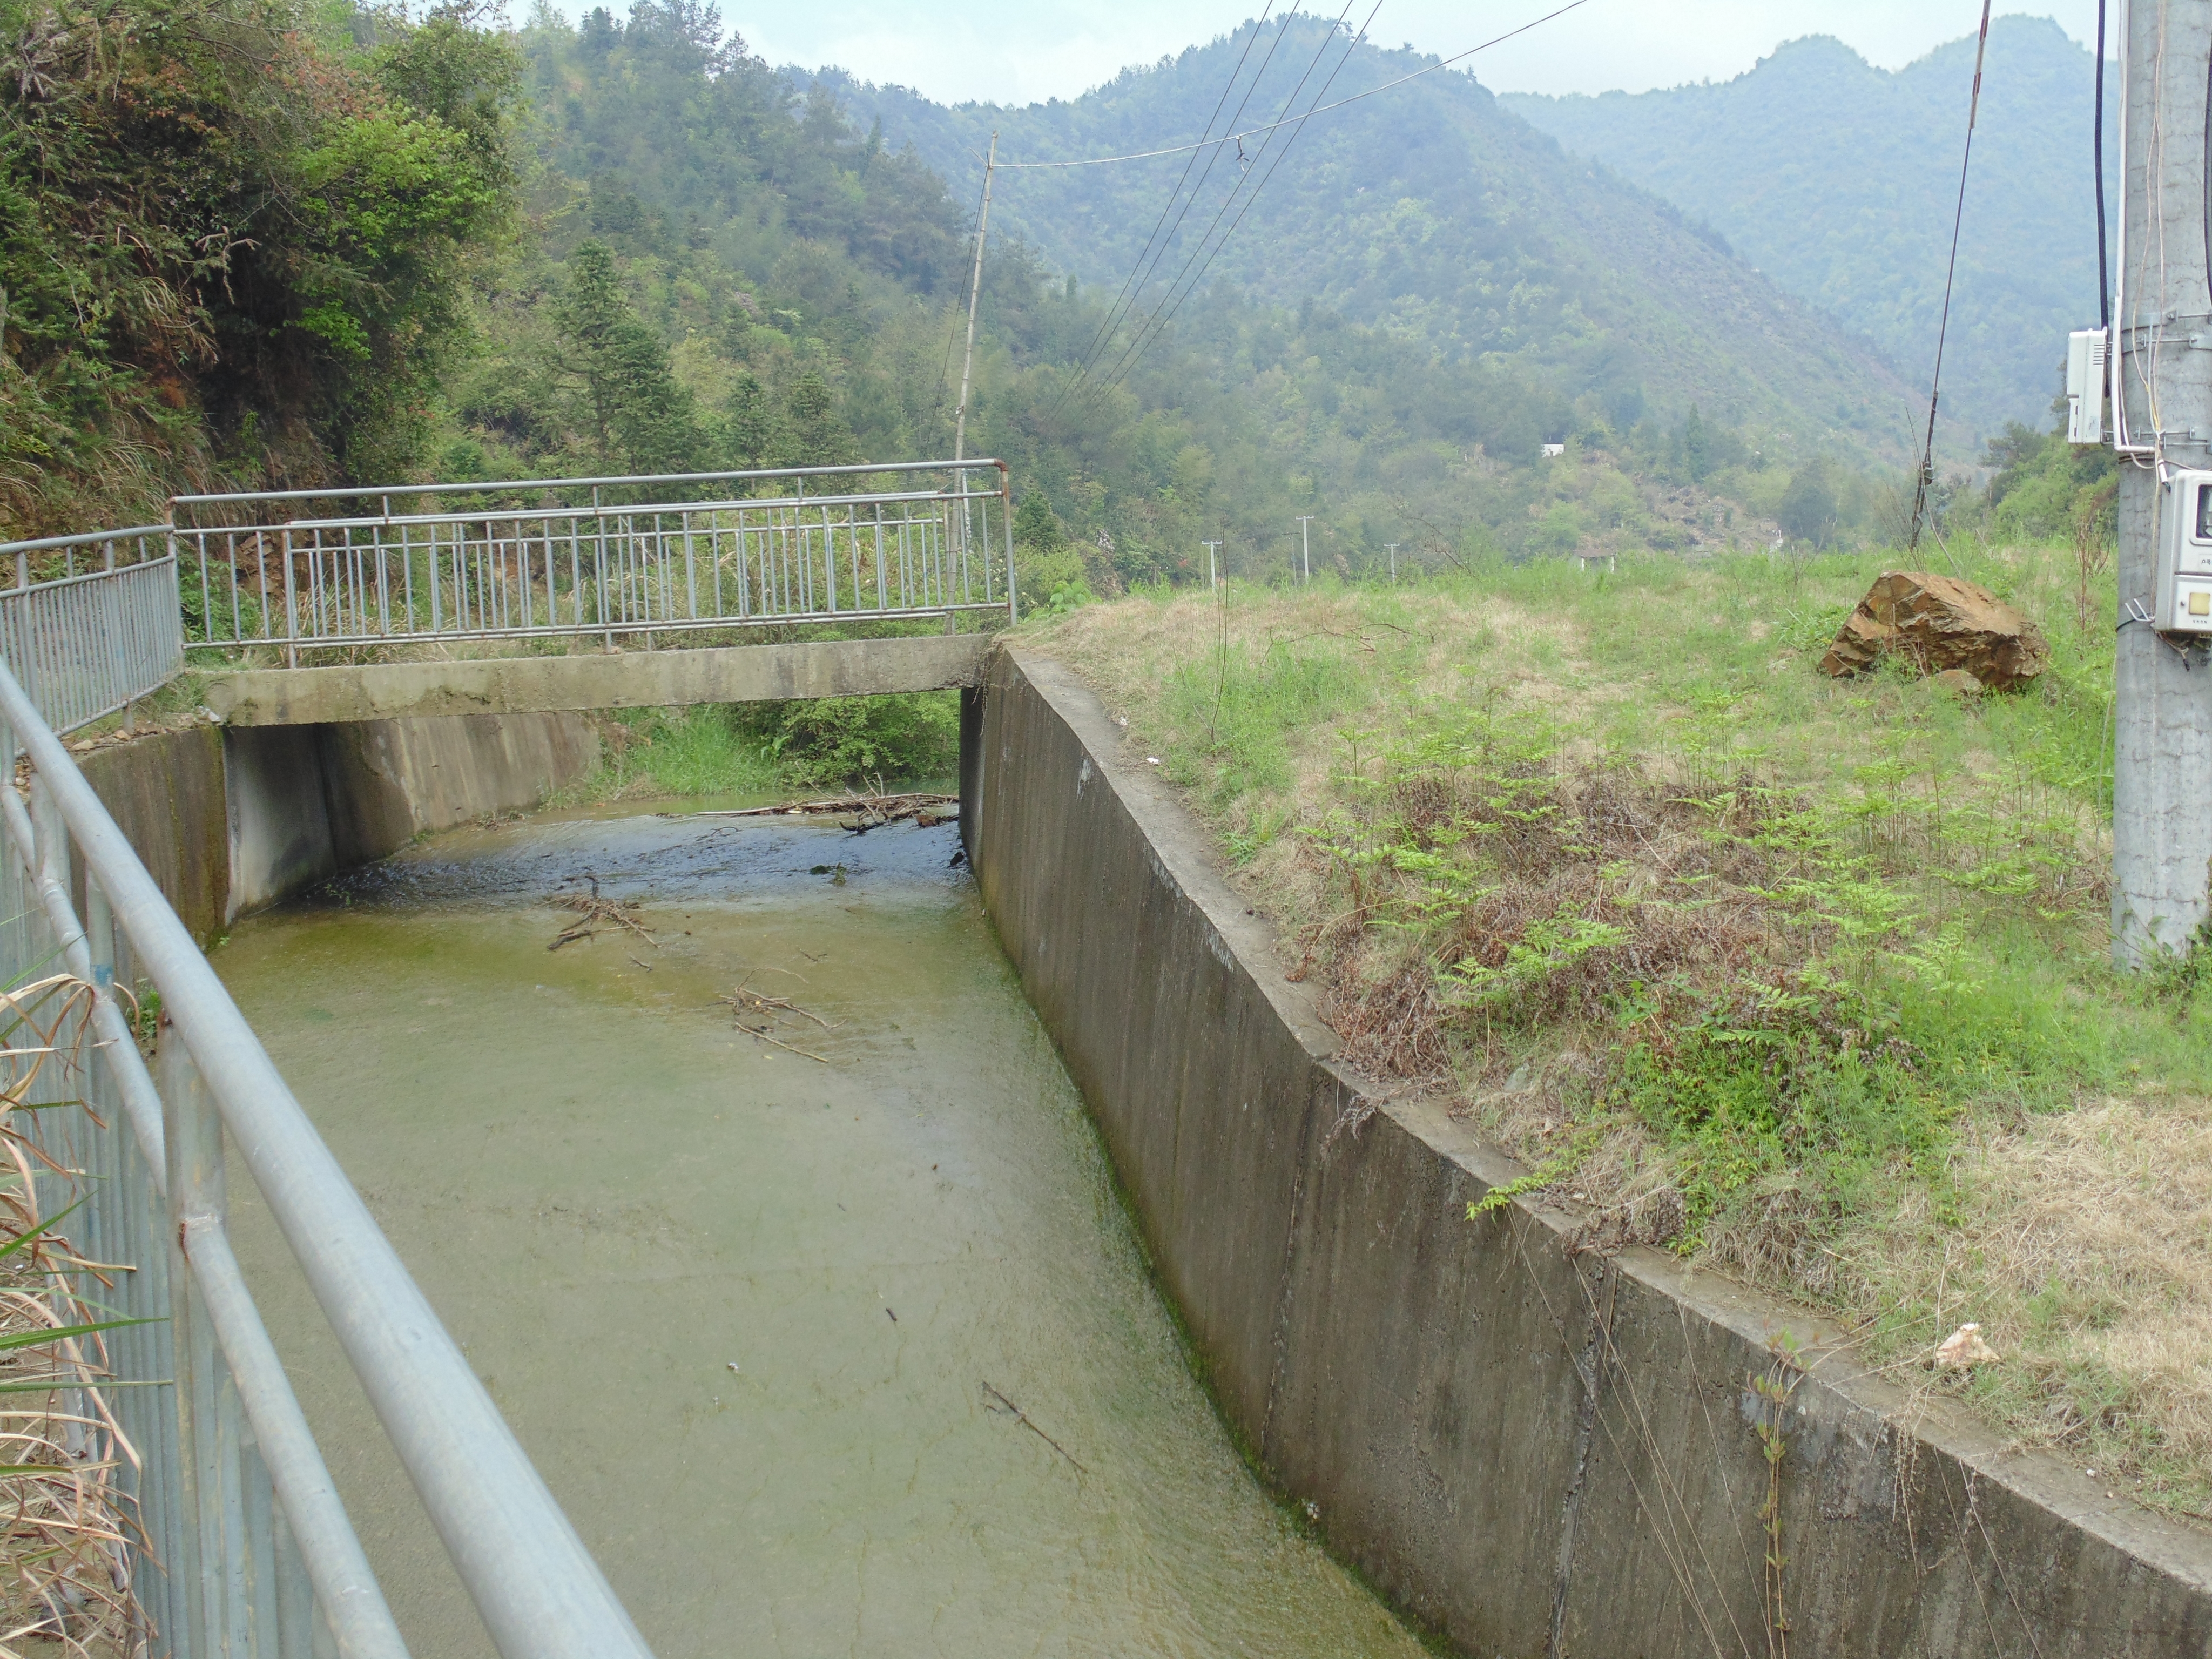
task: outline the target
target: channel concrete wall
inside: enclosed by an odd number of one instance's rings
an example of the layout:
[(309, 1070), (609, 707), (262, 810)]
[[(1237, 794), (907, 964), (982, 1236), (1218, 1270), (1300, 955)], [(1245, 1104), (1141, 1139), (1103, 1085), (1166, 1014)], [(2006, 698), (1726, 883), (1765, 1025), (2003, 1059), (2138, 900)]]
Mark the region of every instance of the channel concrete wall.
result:
[(532, 805), (595, 768), (600, 745), (592, 724), (579, 714), (557, 713), (246, 728), (206, 726), (149, 734), (126, 744), (105, 744), (78, 757), (81, 768), (193, 934), (206, 942), (239, 915), (265, 907), (343, 870), (386, 856), (421, 833)]
[(1180, 1310), (1223, 1415), (1269, 1482), (1313, 1512), (1329, 1544), (1412, 1618), (1469, 1655), (1666, 1659), (1783, 1653), (1889, 1659), (2132, 1659), (2212, 1653), (2212, 1541), (2113, 1498), (2056, 1459), (2016, 1452), (1942, 1405), (1913, 1409), (1818, 1320), (1650, 1251), (1570, 1255), (1565, 1218), (1523, 1200), (1470, 1221), (1467, 1206), (1517, 1171), (1460, 1122), (1419, 1099), (1389, 1099), (1335, 1065), (1311, 994), (1278, 967), (1270, 933), (1219, 877), (1211, 847), (1084, 687), (1048, 659), (1003, 648), (963, 711), (963, 835), (998, 933), (1097, 1121), (1164, 1288)]

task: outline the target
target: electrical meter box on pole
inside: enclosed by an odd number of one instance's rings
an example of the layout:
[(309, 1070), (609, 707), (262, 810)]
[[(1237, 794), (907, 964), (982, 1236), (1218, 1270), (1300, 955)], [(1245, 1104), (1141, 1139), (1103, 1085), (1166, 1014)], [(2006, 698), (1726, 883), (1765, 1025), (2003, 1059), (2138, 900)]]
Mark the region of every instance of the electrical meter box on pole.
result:
[(2159, 560), (2150, 627), (2161, 633), (2212, 635), (2212, 470), (2176, 470), (2164, 481), (2160, 504)]
[(2066, 368), (2069, 442), (2079, 445), (2101, 445), (2105, 440), (2105, 404), (2108, 383), (2107, 364), (2109, 335), (2105, 329), (2074, 331), (2069, 337)]

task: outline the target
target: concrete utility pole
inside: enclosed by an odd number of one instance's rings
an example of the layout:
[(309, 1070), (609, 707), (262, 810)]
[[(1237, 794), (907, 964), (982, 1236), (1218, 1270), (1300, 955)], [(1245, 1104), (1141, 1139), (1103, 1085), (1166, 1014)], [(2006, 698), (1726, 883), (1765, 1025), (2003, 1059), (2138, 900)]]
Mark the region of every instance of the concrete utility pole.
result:
[(1395, 553), (1400, 544), (1387, 544), (1389, 557), (1389, 574), (1391, 582), (1395, 585), (1396, 578), (1395, 570)]
[(1310, 525), (1314, 515), (1304, 515), (1299, 520), (1302, 529), (1302, 545), (1304, 562), (1304, 580), (1307, 585), (1310, 583)]
[(2207, 267), (2206, 81), (2212, 49), (2212, 9), (2201, 0), (2136, 0), (2125, 8), (2122, 46), (2124, 169), (2120, 241), (2117, 394), (2127, 448), (2120, 483), (2114, 774), (2113, 956), (2118, 964), (2133, 967), (2196, 942), (2208, 919), (2208, 870), (2212, 870), (2212, 659), (2201, 642), (2158, 634), (2131, 615), (2148, 615), (2156, 583), (2164, 472), (2212, 465), (2212, 350), (2195, 349), (2212, 328)]
[(1224, 544), (1218, 540), (1202, 542), (1209, 550), (1209, 591), (1218, 590), (1218, 551)]

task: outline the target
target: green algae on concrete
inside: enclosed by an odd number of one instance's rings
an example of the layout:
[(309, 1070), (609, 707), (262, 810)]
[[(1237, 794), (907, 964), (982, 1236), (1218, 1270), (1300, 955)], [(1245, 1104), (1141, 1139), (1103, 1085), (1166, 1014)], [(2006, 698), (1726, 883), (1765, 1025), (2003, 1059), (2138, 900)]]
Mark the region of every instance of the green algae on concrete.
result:
[[(851, 836), (817, 825), (599, 814), (445, 836), (359, 877), (331, 901), (245, 922), (216, 960), (247, 1014), (471, 1358), (662, 1659), (728, 1655), (1413, 1656), (1419, 1644), (1255, 1485), (1182, 1359), (1079, 1099), (994, 942), (946, 826)], [(241, 1255), (416, 1653), (422, 1659), (489, 1652), (411, 1494), (244, 1178), (234, 1180)], [(636, 898), (658, 946), (619, 931), (548, 953), (567, 915), (541, 902), (588, 872), (608, 897)], [(828, 1064), (756, 1040), (717, 1000), (749, 975), (750, 988), (800, 1003), (836, 1029), (787, 1015), (772, 1034)], [(996, 1406), (984, 1384), (1019, 1405), (1040, 1433)]]

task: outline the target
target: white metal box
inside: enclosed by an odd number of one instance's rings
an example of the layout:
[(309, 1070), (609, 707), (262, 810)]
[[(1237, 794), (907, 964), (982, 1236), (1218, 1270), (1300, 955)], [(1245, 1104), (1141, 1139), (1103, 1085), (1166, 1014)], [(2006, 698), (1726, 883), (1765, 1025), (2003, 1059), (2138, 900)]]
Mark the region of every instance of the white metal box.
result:
[(2175, 470), (2170, 473), (2162, 490), (2158, 570), (2152, 626), (2163, 633), (2212, 634), (2212, 471)]
[(2101, 445), (2106, 438), (2104, 416), (2108, 380), (2107, 368), (2108, 334), (2104, 329), (2075, 331), (2069, 335), (2066, 375), (2069, 442), (2080, 445)]

